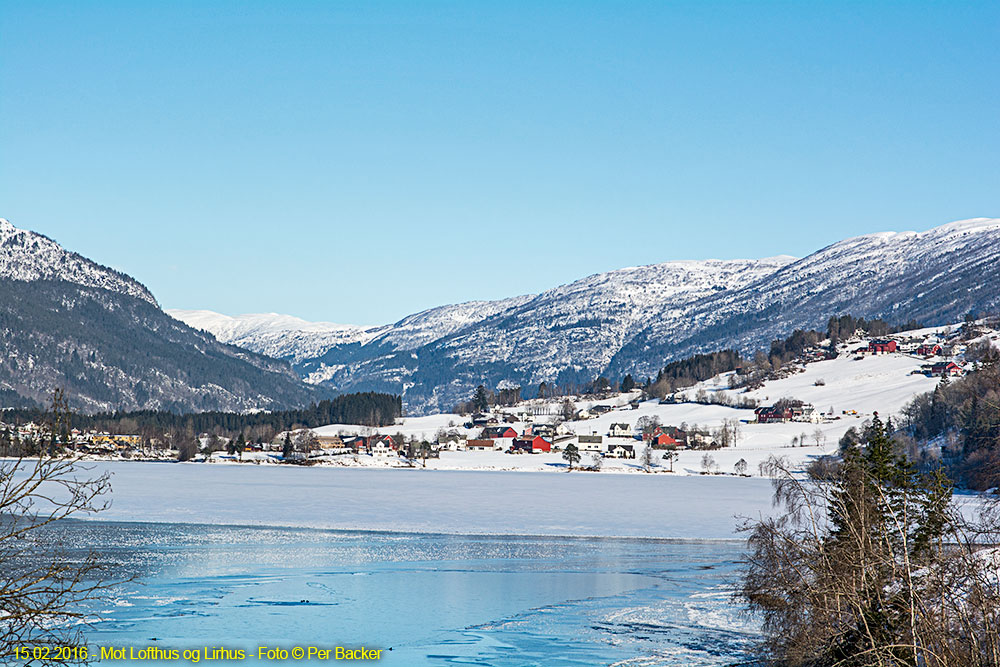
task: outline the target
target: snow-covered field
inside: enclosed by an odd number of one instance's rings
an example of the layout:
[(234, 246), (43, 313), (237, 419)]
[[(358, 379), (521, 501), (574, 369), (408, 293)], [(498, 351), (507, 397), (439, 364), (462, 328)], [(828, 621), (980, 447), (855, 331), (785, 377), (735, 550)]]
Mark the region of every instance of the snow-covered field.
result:
[[(726, 375), (709, 380), (683, 392), (692, 399), (702, 388), (709, 394), (726, 391), (736, 397), (754, 398), (764, 406), (787, 396), (813, 404), (818, 412), (827, 413), (833, 408), (833, 417), (814, 422), (756, 424), (753, 410), (695, 403), (661, 404), (654, 400), (641, 403), (637, 410), (629, 408), (627, 396), (605, 401), (578, 401), (577, 408), (601, 403), (618, 406), (616, 410), (592, 419), (566, 422), (565, 427), (578, 435), (602, 434), (605, 450), (610, 442), (636, 445), (639, 458), (644, 445), (630, 438), (607, 438), (612, 423), (635, 425), (641, 417), (657, 417), (663, 425), (717, 428), (726, 420), (740, 420), (739, 435), (736, 446), (708, 452), (700, 450), (681, 450), (670, 474), (658, 451), (655, 460), (661, 473), (677, 475), (702, 474), (702, 457), (707, 453), (715, 460), (717, 472), (730, 473), (741, 458), (748, 463), (748, 474), (758, 475), (758, 465), (772, 455), (786, 456), (794, 465), (801, 466), (836, 449), (838, 441), (850, 427), (858, 427), (876, 411), (884, 418), (895, 415), (917, 394), (933, 390), (939, 379), (911, 373), (927, 362), (919, 357), (902, 354), (868, 356), (857, 361), (847, 353), (836, 359), (809, 363), (803, 372), (768, 383), (762, 388), (748, 393), (729, 392)], [(427, 459), (426, 468), (453, 470), (565, 471), (566, 464), (560, 453), (525, 455), (514, 455), (497, 452), (458, 452), (442, 452), (440, 459)], [(397, 425), (377, 430), (383, 433), (433, 441), (438, 430), (454, 428), (468, 437), (476, 437), (480, 429), (466, 429), (462, 425), (468, 418), (453, 414), (441, 414), (401, 419)], [(333, 465), (376, 467), (397, 467), (407, 465), (398, 459), (363, 456), (338, 457)], [(601, 473), (643, 473), (639, 460), (604, 458)], [(368, 435), (375, 429), (347, 424), (335, 424), (313, 429), (318, 435)], [(520, 421), (511, 425), (520, 433), (527, 426)], [(584, 451), (581, 463), (587, 466), (592, 456)]]
[(339, 469), (292, 466), (227, 466), (196, 463), (157, 464), (125, 462), (93, 462), (92, 472), (112, 472), (112, 506), (94, 518), (106, 521), (307, 527), (312, 528), (425, 533), (644, 537), (690, 539), (736, 539), (737, 515), (755, 516), (772, 512), (769, 480), (647, 475), (550, 475), (452, 471)]

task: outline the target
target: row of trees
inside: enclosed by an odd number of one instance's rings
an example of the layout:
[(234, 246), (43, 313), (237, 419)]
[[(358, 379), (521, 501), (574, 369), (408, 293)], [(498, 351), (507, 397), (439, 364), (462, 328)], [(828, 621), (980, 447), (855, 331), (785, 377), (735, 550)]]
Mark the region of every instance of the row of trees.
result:
[(872, 337), (880, 337), (895, 333), (923, 328), (921, 324), (912, 319), (905, 324), (897, 325), (892, 325), (879, 318), (868, 320), (847, 315), (829, 317), (827, 328), (826, 337), (830, 339), (834, 345), (853, 336), (857, 331), (861, 331)]
[(986, 343), (970, 346), (966, 357), (974, 360), (978, 367), (964, 377), (953, 381), (944, 377), (933, 391), (916, 397), (902, 410), (902, 426), (905, 433), (921, 444), (936, 442), (944, 447), (944, 459), (950, 473), (957, 481), (970, 488), (980, 490), (1000, 486), (1000, 351)]
[[(167, 411), (141, 411), (102, 413), (93, 415), (75, 414), (73, 418), (74, 426), (81, 429), (93, 429), (115, 433), (137, 433), (147, 429), (159, 433), (169, 430), (187, 429), (194, 432), (212, 432), (220, 430), (233, 433), (264, 426), (277, 431), (286, 430), (296, 427), (311, 427), (335, 423), (357, 424), (376, 427), (390, 425), (402, 414), (401, 398), (395, 395), (372, 392), (363, 392), (343, 395), (298, 409), (268, 412), (245, 413), (227, 412), (206, 412), (179, 414)], [(46, 413), (37, 409), (16, 409), (4, 411), (4, 420), (13, 424), (20, 424), (28, 422), (41, 423)]]
[(793, 474), (786, 462), (772, 458), (767, 469), (773, 478), (775, 503), (785, 511), (778, 516), (746, 523), (749, 550), (738, 596), (763, 622), (763, 654), (771, 664), (791, 667), (992, 666), (1000, 664), (1000, 581), (996, 574), (1000, 525), (994, 502), (972, 519), (952, 503), (952, 485), (942, 468), (922, 471), (912, 464), (876, 417), (866, 430), (866, 441), (845, 448), (842, 459), (822, 476), (804, 480)]

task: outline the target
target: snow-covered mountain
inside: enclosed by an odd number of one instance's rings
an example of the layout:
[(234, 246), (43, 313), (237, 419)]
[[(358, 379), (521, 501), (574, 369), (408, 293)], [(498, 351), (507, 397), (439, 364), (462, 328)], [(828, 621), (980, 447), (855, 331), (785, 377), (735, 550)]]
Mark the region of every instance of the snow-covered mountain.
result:
[(165, 312), (194, 328), (211, 333), (219, 340), (277, 358), (287, 358), (299, 361), (318, 356), (331, 347), (355, 343), (366, 342), (372, 338), (369, 327), (321, 322), (310, 322), (293, 316), (273, 313), (247, 314), (232, 317), (207, 310), (170, 309)]
[(0, 220), (0, 407), (48, 402), (55, 388), (64, 388), (72, 407), (89, 412), (120, 409), (219, 410), (248, 410), (302, 406), (329, 393), (304, 384), (288, 363), (225, 344), (166, 315), (145, 287), (127, 275), (97, 264), (58, 245), (55, 241), (33, 232), (18, 229), (6, 220)]
[(681, 324), (668, 317), (657, 318), (648, 328), (623, 347), (609, 368), (610, 373), (633, 368), (645, 373), (657, 367), (646, 360), (682, 356), (718, 346), (720, 341), (743, 350), (752, 350), (799, 327), (823, 327), (829, 316), (848, 313), (865, 317), (879, 317), (898, 323), (914, 320), (931, 326), (959, 320), (970, 311), (994, 312), (1000, 307), (1000, 219), (979, 218), (947, 224), (924, 232), (879, 233), (843, 240), (787, 265), (772, 274), (732, 292), (721, 293), (699, 305)]
[(626, 372), (649, 376), (670, 359), (732, 346), (748, 353), (800, 327), (824, 327), (829, 316), (847, 313), (899, 322), (915, 319), (930, 326), (960, 319), (969, 311), (1000, 310), (1000, 219), (981, 218), (948, 224), (925, 232), (879, 233), (841, 241), (801, 259), (783, 256), (760, 260), (677, 261), (598, 274), (541, 293), (506, 300), (442, 306), (382, 327), (300, 324), (278, 315), (240, 317), (247, 322), (266, 320), (265, 327), (235, 326), (224, 316), (171, 311), (176, 317), (247, 349), (288, 359), (306, 380), (341, 391), (371, 389), (401, 392), (411, 413), (445, 409), (466, 397), (479, 382), (492, 387), (505, 380), (523, 385), (528, 393), (541, 382), (583, 383), (601, 374), (619, 377)]
[(141, 299), (155, 306), (157, 302), (151, 293), (137, 281), (128, 276), (113, 269), (99, 265), (73, 252), (67, 251), (54, 241), (40, 234), (17, 228), (6, 219), (0, 218), (0, 279), (21, 281), (60, 280), (88, 287), (97, 287)]

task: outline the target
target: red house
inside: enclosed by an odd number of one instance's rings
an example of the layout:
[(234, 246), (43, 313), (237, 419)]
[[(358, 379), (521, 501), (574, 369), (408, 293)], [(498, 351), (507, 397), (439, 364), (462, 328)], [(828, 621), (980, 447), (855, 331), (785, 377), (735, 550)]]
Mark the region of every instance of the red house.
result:
[(651, 431), (642, 433), (642, 439), (645, 441), (651, 441), (663, 434), (663, 429), (658, 426)]
[(756, 407), (755, 412), (758, 423), (767, 423), (786, 422), (791, 420), (794, 415), (792, 408), (788, 407), (781, 408), (774, 406)]
[(940, 354), (942, 350), (941, 346), (937, 344), (923, 344), (917, 348), (916, 353), (923, 356), (932, 356)]
[(933, 364), (930, 369), (930, 375), (935, 376), (942, 376), (946, 375), (955, 376), (960, 375), (962, 371), (961, 367), (954, 363), (949, 361), (950, 362), (945, 362)]
[(508, 426), (494, 426), (484, 428), (482, 434), (482, 438), (487, 439), (514, 438), (518, 437), (517, 431)]
[(551, 452), (551, 443), (540, 436), (536, 436), (528, 438), (514, 440), (512, 446), (514, 450), (520, 450), (532, 453), (547, 452)]
[(874, 354), (891, 353), (896, 352), (897, 348), (897, 344), (895, 340), (878, 339), (870, 341), (868, 351)]

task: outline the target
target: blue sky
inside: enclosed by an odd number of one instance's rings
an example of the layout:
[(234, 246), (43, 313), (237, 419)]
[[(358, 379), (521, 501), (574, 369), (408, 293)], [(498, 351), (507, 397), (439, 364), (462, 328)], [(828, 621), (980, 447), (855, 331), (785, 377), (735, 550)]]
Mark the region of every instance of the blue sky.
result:
[(664, 260), (802, 255), (847, 236), (884, 230), (925, 229), (957, 219), (1000, 215), (1000, 94), (1000, 4), (993, 2), (605, 2), (3, 2), (0, 12), (0, 215), (140, 279), (166, 307), (205, 308), (231, 313), (277, 311), (314, 319), (377, 325), (438, 304), (536, 292), (592, 273)]

